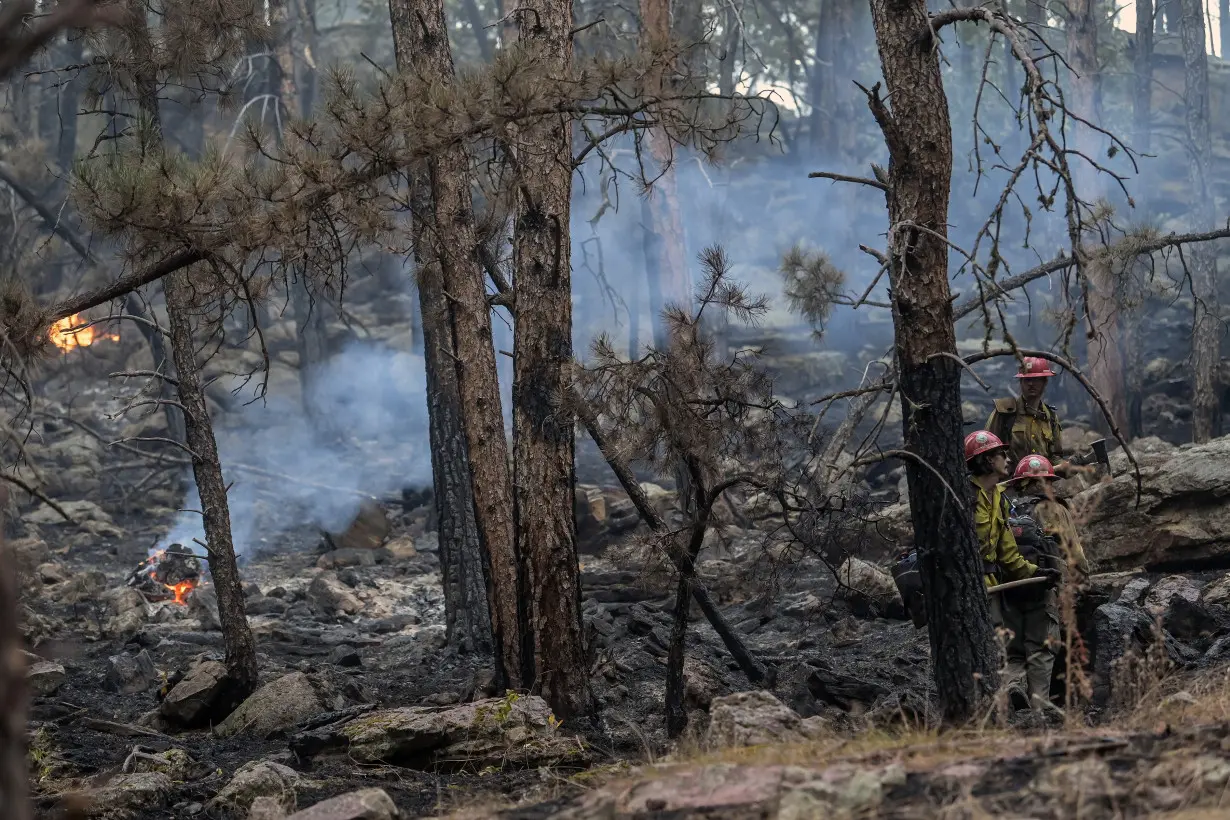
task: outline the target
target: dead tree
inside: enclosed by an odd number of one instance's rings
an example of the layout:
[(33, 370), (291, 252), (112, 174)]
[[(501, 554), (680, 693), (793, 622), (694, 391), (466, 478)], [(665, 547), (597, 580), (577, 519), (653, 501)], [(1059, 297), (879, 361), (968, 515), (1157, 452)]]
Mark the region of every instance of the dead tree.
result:
[[(259, 676), (254, 640), (246, 619), (245, 601), (232, 538), (227, 490), (199, 371), (192, 317), (200, 310), (199, 299), (186, 268), (170, 273), (163, 281), (165, 291), (179, 407), (184, 416), (187, 450), (191, 457), (194, 477), (200, 501), (211, 576), (216, 590), (230, 684), (226, 703), (219, 703), (220, 710), (236, 704), (257, 688)], [(161, 152), (161, 120), (158, 107), (156, 78), (148, 70), (140, 69), (134, 78), (138, 107), (151, 125), (148, 147)], [(130, 0), (124, 27), (139, 66), (147, 65), (140, 55), (153, 53), (144, 5), (136, 0)]]
[[(28, 694), (26, 661), (22, 651), (22, 639), (19, 621), (18, 571), (13, 555), (6, 545), (4, 536), (5, 516), (0, 513), (0, 640), (2, 663), (0, 667), (0, 804), (5, 816), (17, 820), (28, 820), (32, 817), (29, 796), (27, 752), (27, 724)], [(0, 511), (7, 509), (9, 495), (7, 486), (0, 484)]]
[[(672, 145), (664, 128), (650, 128), (643, 136), (649, 162), (646, 206), (643, 212), (646, 218), (645, 250), (655, 345), (661, 348), (667, 344), (664, 308), (673, 304), (687, 311), (690, 307), (692, 287), (687, 262)], [(671, 47), (671, 5), (669, 0), (640, 0), (640, 49), (644, 55), (653, 55), (653, 62), (647, 72), (644, 93), (649, 98), (662, 98), (673, 69)]]
[(889, 232), (887, 269), (892, 293), (896, 361), (901, 402), (911, 514), (926, 593), (936, 682), (945, 718), (955, 721), (969, 719), (996, 685), (998, 666), (978, 546), (972, 523), (972, 504), (962, 451), (961, 366), (955, 359), (957, 352), (948, 275), (947, 215), (953, 156), (949, 111), (925, 0), (871, 0), (872, 15), (891, 110), (874, 88), (868, 99), (889, 149), (888, 188)]
[[(463, 459), (447, 467), (448, 475), (436, 477), (442, 534), (446, 517), (462, 517), (450, 525), (454, 535), (448, 582), (461, 592), (460, 609), (469, 618), (471, 635), (494, 650), (498, 682), (519, 690), (530, 683), (522, 674), (521, 598), (518, 587), (518, 565), (513, 534), (513, 500), (490, 318), (481, 266), (476, 257), (478, 241), (473, 212), (469, 155), (464, 146), (448, 147), (416, 167), (412, 187), (415, 252), (419, 265), (419, 290), (430, 383), (433, 439), (441, 435), (440, 462), (448, 454)], [(443, 4), (440, 0), (389, 0), (397, 60), (404, 75), (431, 81), (450, 81), (454, 73)], [(489, 625), (480, 631), (474, 618), (479, 611), (489, 614)], [(442, 478), (456, 496), (452, 500), (438, 490)], [(469, 510), (443, 508), (453, 500), (470, 504)], [(473, 533), (467, 531), (467, 514), (473, 518)]]
[[(1095, 164), (1102, 136), (1097, 128), (1100, 72), (1097, 50), (1097, 0), (1070, 0), (1067, 5), (1066, 33), (1067, 63), (1071, 70), (1067, 87), (1070, 110), (1080, 115), (1073, 125), (1075, 132), (1075, 151), (1086, 160), (1074, 167), (1076, 187), (1089, 197), (1100, 189), (1101, 177)], [(1127, 422), (1127, 405), (1116, 281), (1111, 268), (1094, 258), (1080, 259), (1083, 275), (1088, 284), (1086, 303), (1087, 317), (1088, 369), (1099, 393), (1108, 399), (1117, 425), (1123, 429)], [(1079, 255), (1084, 243), (1076, 243)]]
[[(560, 412), (560, 401), (571, 385), (572, 321), (569, 218), (573, 162), (571, 140), (574, 119), (567, 115), (549, 115), (519, 126), (510, 155), (519, 192), (513, 237), (514, 303), (513, 465), (517, 554), (520, 560), (522, 598), (527, 603), (522, 633), (523, 675), (563, 718), (593, 710), (582, 629), (574, 502), (574, 432), (572, 416)], [(572, 10), (570, 0), (529, 0), (516, 9), (518, 45), (547, 77), (570, 77), (572, 72)]]
[[(1208, 65), (1205, 44), (1204, 10), (1202, 0), (1182, 0), (1181, 27), (1185, 66), (1185, 110), (1190, 191), (1192, 199), (1193, 228), (1212, 229), (1218, 220), (1212, 183), (1213, 175), (1211, 165), (1213, 153), (1210, 131), (1210, 103)], [(1218, 387), (1221, 329), (1215, 248), (1204, 245), (1192, 249), (1189, 267), (1194, 305), (1192, 344), (1193, 395), (1192, 400), (1192, 440), (1199, 444), (1221, 434), (1221, 410)]]

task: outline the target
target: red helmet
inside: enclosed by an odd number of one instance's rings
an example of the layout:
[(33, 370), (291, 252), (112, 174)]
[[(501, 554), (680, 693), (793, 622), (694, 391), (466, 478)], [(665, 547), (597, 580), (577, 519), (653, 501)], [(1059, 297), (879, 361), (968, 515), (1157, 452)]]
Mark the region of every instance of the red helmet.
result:
[(1024, 357), (1020, 370), (1016, 376), (1017, 379), (1030, 378), (1041, 378), (1052, 377), (1056, 375), (1049, 367), (1047, 360), (1039, 357)]
[(1054, 473), (1052, 463), (1045, 457), (1038, 454), (1030, 454), (1021, 459), (1015, 469), (1012, 480), (1017, 481), (1029, 479), (1055, 479), (1059, 477)]
[(977, 430), (967, 435), (964, 440), (964, 448), (965, 458), (967, 462), (980, 454), (1007, 447), (995, 434), (985, 430)]

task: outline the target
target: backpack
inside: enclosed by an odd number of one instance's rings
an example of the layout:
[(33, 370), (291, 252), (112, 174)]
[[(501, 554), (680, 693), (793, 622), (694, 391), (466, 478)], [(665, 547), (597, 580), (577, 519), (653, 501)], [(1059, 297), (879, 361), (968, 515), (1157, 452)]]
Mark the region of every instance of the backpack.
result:
[(917, 551), (911, 550), (901, 555), (893, 565), (891, 571), (895, 583), (904, 605), (915, 627), (920, 629), (928, 623)]
[(1008, 525), (1012, 530), (1020, 554), (1028, 561), (1038, 566), (1056, 569), (1063, 569), (1058, 540), (1046, 534), (1033, 515), (1034, 508), (1041, 499), (1037, 498), (1012, 499), (1009, 510)]

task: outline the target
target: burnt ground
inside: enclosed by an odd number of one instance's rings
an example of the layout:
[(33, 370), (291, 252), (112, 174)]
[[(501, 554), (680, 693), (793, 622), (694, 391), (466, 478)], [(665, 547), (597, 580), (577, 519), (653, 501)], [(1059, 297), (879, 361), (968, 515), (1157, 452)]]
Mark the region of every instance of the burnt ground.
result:
[[(107, 687), (109, 657), (147, 650), (160, 671), (170, 677), (201, 655), (222, 658), (221, 633), (200, 620), (201, 607), (156, 602), (140, 627), (123, 635), (109, 634), (110, 604), (130, 570), (171, 523), (137, 516), (117, 520), (116, 535), (104, 538), (70, 535), (71, 525), (43, 525), (44, 540), (71, 544), (54, 558), (66, 569), (67, 580), (46, 585), (28, 600), (31, 634), (42, 638), (34, 651), (65, 666), (66, 680), (53, 694), (35, 698), (31, 718), (45, 753), (39, 807), (53, 817), (59, 791), (69, 780), (100, 782), (119, 770), (137, 745), (147, 753), (182, 748), (198, 763), (199, 778), (177, 783), (170, 807), (135, 815), (142, 818), (196, 816), (243, 762), (268, 759), (299, 769), (312, 782), (299, 793), (299, 805), (362, 787), (381, 785), (409, 816), (422, 816), (479, 793), (512, 797), (540, 785), (544, 775), (538, 771), (431, 772), (389, 767), (359, 767), (342, 757), (297, 758), (284, 737), (217, 739), (207, 730), (172, 733), (149, 728), (160, 697), (157, 688), (134, 694), (118, 694)], [(242, 567), (252, 611), (250, 621), (257, 638), (263, 682), (298, 669), (321, 681), (339, 709), (363, 703), (392, 706), (457, 702), (491, 695), (486, 659), (462, 654), (444, 645), (444, 616), (433, 533), (424, 532), (430, 509), (386, 506), (395, 542), (414, 531), (415, 554), (394, 556), (378, 551), (380, 563), (332, 570), (366, 605), (352, 616), (327, 613), (305, 593), (321, 559), (320, 534), (309, 530), (269, 537), (270, 547)], [(887, 704), (902, 692), (925, 693), (929, 678), (925, 635), (906, 621), (871, 617), (866, 605), (853, 605), (838, 596), (831, 571), (810, 558), (768, 582), (758, 533), (734, 530), (702, 568), (727, 617), (756, 653), (776, 669), (780, 696), (804, 715), (826, 714), (837, 720)], [(634, 533), (583, 555), (584, 613), (592, 649), (594, 691), (603, 708), (597, 722), (569, 727), (587, 738), (598, 761), (639, 761), (665, 748), (662, 715), (666, 650), (672, 607), (669, 578), (647, 570)], [(703, 730), (712, 697), (752, 688), (703, 618), (689, 633), (687, 688), (693, 731)], [(358, 667), (341, 660), (347, 646), (358, 652)]]

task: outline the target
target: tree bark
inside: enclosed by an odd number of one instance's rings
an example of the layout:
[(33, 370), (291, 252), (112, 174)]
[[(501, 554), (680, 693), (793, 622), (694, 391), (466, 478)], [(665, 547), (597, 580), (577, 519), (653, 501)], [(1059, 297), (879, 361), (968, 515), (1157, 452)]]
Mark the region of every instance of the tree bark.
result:
[(19, 589), (16, 562), (4, 539), (5, 520), (2, 511), (8, 508), (8, 488), (0, 485), (0, 658), (4, 658), (0, 670), (0, 804), (4, 809), (4, 816), (13, 820), (28, 820), (32, 817), (29, 795), (27, 752), (27, 724), (28, 702), (27, 665), (22, 653), (23, 646), (19, 614)]
[[(77, 117), (82, 86), (85, 79), (73, 75), (59, 86), (59, 130), (57, 142), (57, 165), (62, 173), (67, 174), (71, 172), (75, 155), (77, 138)], [(83, 33), (71, 31), (67, 33), (67, 40), (65, 50), (66, 58), (71, 65), (80, 65), (84, 60)]]
[(154, 315), (146, 310), (143, 301), (139, 295), (134, 292), (129, 294), (125, 303), (126, 312), (138, 320), (137, 326), (150, 347), (155, 372), (167, 378), (158, 378), (158, 398), (163, 401), (163, 411), (168, 430), (168, 437), (181, 444), (186, 443), (186, 432), (183, 412), (174, 400), (175, 394), (174, 383), (176, 376), (174, 365), (167, 351), (166, 341), (163, 330), (155, 325), (156, 321)]
[(948, 104), (939, 69), (938, 45), (931, 36), (926, 0), (871, 0), (871, 10), (891, 111), (875, 95), (870, 102), (889, 149), (889, 265), (905, 449), (916, 457), (907, 462), (910, 508), (926, 593), (934, 674), (944, 718), (961, 722), (973, 716), (984, 698), (995, 692), (998, 666), (978, 545), (972, 523), (972, 506), (962, 448), (961, 367), (955, 360), (957, 352), (947, 268), (947, 219), (952, 167), (952, 140)]
[[(686, 311), (691, 307), (692, 285), (687, 263), (672, 146), (664, 128), (651, 128), (644, 135), (650, 158), (650, 173), (658, 173), (657, 179), (648, 180), (651, 184), (647, 199), (646, 250), (647, 271), (654, 312), (653, 321), (655, 345), (664, 351), (669, 343), (667, 336), (668, 327), (661, 312), (669, 305), (674, 305)], [(640, 47), (643, 52), (668, 49), (671, 37), (670, 0), (640, 0), (641, 29), (640, 34)], [(668, 87), (660, 66), (647, 72), (645, 82), (645, 93), (648, 98), (661, 98)]]
[[(560, 399), (571, 389), (572, 329), (570, 223), (572, 119), (563, 115), (526, 123), (517, 136), (514, 159), (519, 191), (514, 230), (514, 317), (513, 450), (517, 550), (521, 563), (524, 600), (528, 602), (523, 630), (523, 675), (562, 718), (592, 712), (581, 620), (574, 498), (574, 429), (572, 415), (560, 412)], [(519, 6), (517, 36), (531, 58), (548, 76), (565, 77), (572, 74), (572, 12), (570, 0), (526, 0)]]
[[(230, 685), (226, 696), (236, 705), (256, 688), (259, 676), (254, 640), (246, 620), (245, 603), (231, 532), (227, 492), (197, 363), (191, 320), (195, 307), (195, 294), (186, 269), (182, 268), (168, 275), (164, 281), (179, 405), (183, 411), (186, 437), (203, 516), (203, 525), (209, 552), (209, 571), (215, 585)], [(138, 105), (154, 126), (148, 146), (151, 150), (163, 151), (155, 79), (150, 73), (137, 74)], [(130, 0), (130, 38), (137, 55), (151, 47), (145, 16), (145, 6), (138, 0)]]
[[(1152, 121), (1153, 62), (1154, 44), (1153, 17), (1154, 11), (1153, 0), (1135, 0), (1136, 22), (1136, 51), (1134, 57), (1135, 86), (1133, 99), (1134, 147), (1138, 152), (1148, 153), (1151, 147)], [(1137, 196), (1147, 196), (1148, 185), (1141, 191), (1137, 192)]]
[[(1182, 0), (1181, 30), (1185, 64), (1185, 114), (1188, 136), (1189, 182), (1192, 191), (1193, 223), (1198, 230), (1212, 228), (1217, 220), (1214, 193), (1210, 187), (1212, 150), (1209, 113), (1210, 101), (1203, 0)], [(1216, 247), (1202, 245), (1191, 249), (1189, 265), (1195, 309), (1192, 341), (1193, 396), (1192, 405), (1192, 439), (1200, 444), (1221, 434), (1221, 414), (1217, 378), (1220, 362), (1220, 314), (1217, 287)]]
[[(455, 545), (462, 552), (453, 561), (465, 575), (457, 584), (467, 594), (461, 603), (469, 611), (479, 607), (472, 594), (483, 577), (490, 626), (480, 639), (494, 650), (498, 684), (520, 690), (533, 679), (523, 676), (521, 623), (523, 616), (513, 519), (513, 497), (484, 273), (476, 255), (478, 240), (472, 204), (470, 161), (464, 147), (453, 147), (426, 162), (416, 180), (415, 246), (420, 262), (419, 285), (426, 347), (432, 348), (436, 374), (452, 393), (442, 398), (457, 407), (465, 438), (475, 538), (466, 533), (464, 520), (455, 528), (465, 534)], [(398, 68), (426, 79), (449, 80), (455, 75), (442, 0), (389, 0)]]
[[(1078, 260), (1089, 283), (1087, 304), (1088, 320), (1088, 369), (1092, 383), (1107, 401), (1116, 424), (1123, 430), (1127, 425), (1127, 406), (1119, 321), (1118, 296), (1113, 272), (1105, 262), (1083, 258), (1082, 243), (1077, 248)], [(1068, 103), (1074, 112), (1093, 123), (1099, 122), (1098, 97), (1099, 69), (1097, 50), (1096, 0), (1070, 0), (1067, 5), (1067, 61), (1072, 71), (1067, 92)], [(1078, 194), (1086, 200), (1096, 199), (1102, 192), (1101, 178), (1096, 169), (1083, 159), (1074, 158), (1072, 164), (1075, 188)], [(1100, 136), (1090, 127), (1078, 122), (1074, 126), (1076, 151), (1097, 162), (1100, 152)]]

